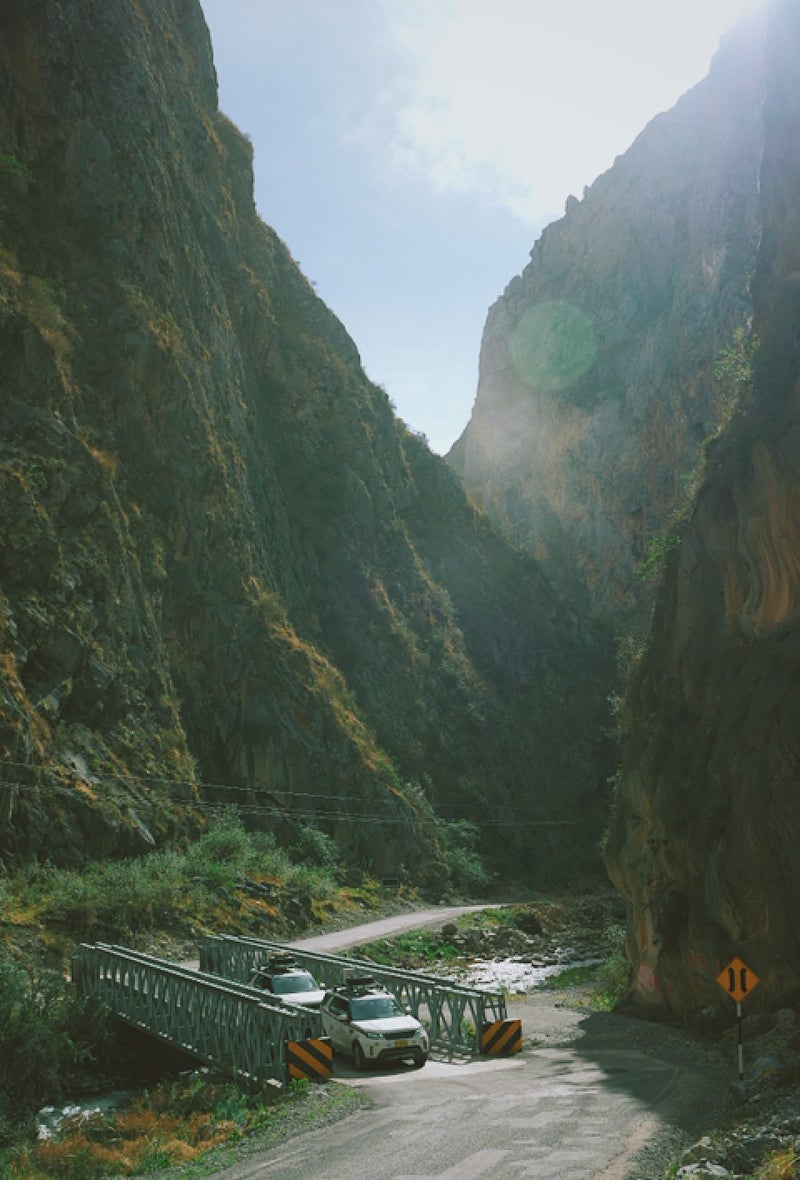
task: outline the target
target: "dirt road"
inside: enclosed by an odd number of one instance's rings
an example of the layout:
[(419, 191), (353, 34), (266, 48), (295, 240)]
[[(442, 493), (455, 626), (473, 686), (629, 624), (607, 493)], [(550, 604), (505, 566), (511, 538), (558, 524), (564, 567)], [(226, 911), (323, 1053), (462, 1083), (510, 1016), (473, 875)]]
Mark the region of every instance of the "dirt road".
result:
[(292, 941), (289, 945), (311, 951), (334, 954), (359, 944), (383, 938), (390, 938), (409, 930), (438, 927), (463, 915), (496, 907), (485, 905), (440, 906), (395, 915), (347, 929)]
[[(353, 1180), (476, 1180), (490, 1176), (495, 1180), (657, 1180), (680, 1147), (695, 1138), (724, 1105), (727, 1079), (710, 1054), (707, 1058), (677, 1030), (616, 1015), (583, 1011), (560, 992), (539, 992), (509, 1006), (509, 1015), (522, 1017), (525, 1041), (523, 1052), (514, 1058), (455, 1064), (431, 1059), (422, 1072), (397, 1067), (363, 1075), (337, 1057), (336, 1077), (361, 1090), (370, 1105), (336, 1124), (303, 1135), (262, 1154), (256, 1154), (219, 1174), (225, 1180)], [(388, 933), (383, 923), (313, 940), (317, 949), (338, 949)], [(433, 920), (446, 920), (440, 910)]]

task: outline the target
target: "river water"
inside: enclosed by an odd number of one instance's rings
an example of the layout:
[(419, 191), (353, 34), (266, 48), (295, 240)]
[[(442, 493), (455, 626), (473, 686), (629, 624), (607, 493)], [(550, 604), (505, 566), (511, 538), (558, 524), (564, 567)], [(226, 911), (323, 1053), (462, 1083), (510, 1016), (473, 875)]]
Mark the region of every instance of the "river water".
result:
[(135, 1092), (118, 1090), (80, 1102), (70, 1103), (63, 1106), (48, 1106), (38, 1111), (38, 1140), (47, 1140), (59, 1131), (66, 1120), (79, 1117), (86, 1118), (99, 1113), (107, 1114), (127, 1104)]
[(510, 958), (506, 959), (475, 960), (460, 979), (471, 986), (493, 990), (501, 990), (509, 993), (520, 994), (531, 991), (545, 982), (571, 968), (596, 965), (602, 961), (599, 957), (578, 960), (567, 958), (561, 961), (544, 965), (533, 965), (529, 962)]

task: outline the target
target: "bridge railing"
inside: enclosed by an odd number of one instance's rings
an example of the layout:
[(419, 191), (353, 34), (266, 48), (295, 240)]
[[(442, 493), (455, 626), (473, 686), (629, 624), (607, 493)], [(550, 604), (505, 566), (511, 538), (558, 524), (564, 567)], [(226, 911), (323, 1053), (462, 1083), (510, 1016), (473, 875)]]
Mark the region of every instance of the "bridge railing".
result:
[(226, 1073), (259, 1084), (272, 1080), (287, 1084), (285, 1043), (322, 1035), (319, 1013), (265, 1000), (264, 993), (237, 982), (199, 972), (122, 947), (103, 944), (82, 944), (72, 962), (72, 979), (80, 993), (97, 997), (117, 1016)]
[(505, 994), (461, 985), (437, 976), (378, 965), (368, 960), (353, 959), (310, 951), (275, 942), (247, 937), (221, 935), (205, 938), (200, 949), (201, 970), (244, 983), (275, 952), (290, 952), (300, 965), (314, 974), (323, 986), (330, 989), (342, 985), (351, 971), (369, 974), (393, 991), (402, 1005), (426, 1025), (432, 1045), (452, 1056), (457, 1053), (475, 1055), (479, 1052), (481, 1031), (486, 1025), (506, 1018)]

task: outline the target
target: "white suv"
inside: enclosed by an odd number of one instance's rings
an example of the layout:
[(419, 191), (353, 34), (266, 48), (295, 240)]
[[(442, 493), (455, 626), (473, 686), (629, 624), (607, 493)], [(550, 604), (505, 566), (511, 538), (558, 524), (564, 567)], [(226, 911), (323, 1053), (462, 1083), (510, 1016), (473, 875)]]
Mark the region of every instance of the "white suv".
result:
[(429, 1044), (427, 1033), (419, 1021), (401, 1008), (395, 996), (369, 976), (352, 977), (345, 985), (327, 993), (321, 1007), (323, 1031), (329, 1037), (335, 1050), (352, 1057), (357, 1070), (364, 1070), (369, 1063), (411, 1060), (417, 1068), (423, 1066), (427, 1060)]

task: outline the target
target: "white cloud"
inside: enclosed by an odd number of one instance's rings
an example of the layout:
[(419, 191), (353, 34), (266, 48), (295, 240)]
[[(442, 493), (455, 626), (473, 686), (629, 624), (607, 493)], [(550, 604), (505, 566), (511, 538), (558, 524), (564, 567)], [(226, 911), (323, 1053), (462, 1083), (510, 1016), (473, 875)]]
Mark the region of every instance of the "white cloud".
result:
[(382, 156), (401, 175), (418, 174), (439, 191), (471, 194), (489, 203), (503, 205), (531, 225), (559, 212), (570, 191), (578, 195), (627, 148), (651, 117), (674, 104), (679, 95), (704, 76), (721, 35), (754, 0), (622, 0), (575, 0), (564, 6), (548, 0), (382, 0), (388, 39), (406, 59), (402, 88), (383, 98), (381, 126)]

